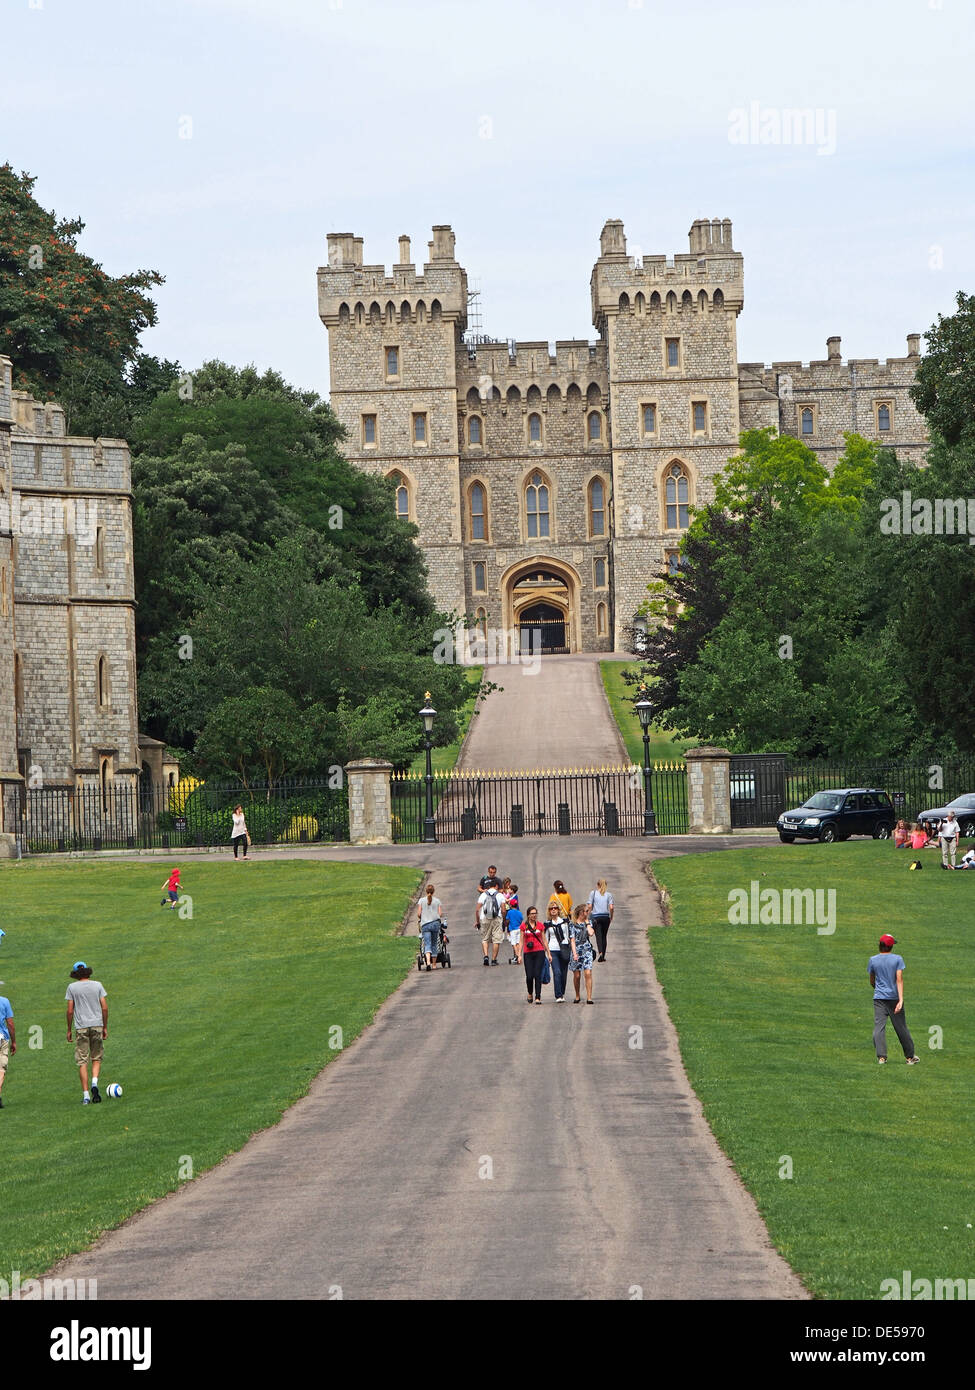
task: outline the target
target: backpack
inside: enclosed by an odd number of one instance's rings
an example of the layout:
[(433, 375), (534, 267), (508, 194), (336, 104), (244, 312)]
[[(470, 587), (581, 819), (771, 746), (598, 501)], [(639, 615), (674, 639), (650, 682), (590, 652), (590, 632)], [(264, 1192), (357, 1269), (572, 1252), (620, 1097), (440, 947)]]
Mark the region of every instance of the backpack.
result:
[(496, 892), (492, 890), (487, 890), (487, 901), (482, 905), (480, 913), (480, 919), (482, 924), (487, 924), (501, 915), (500, 908), (497, 898)]

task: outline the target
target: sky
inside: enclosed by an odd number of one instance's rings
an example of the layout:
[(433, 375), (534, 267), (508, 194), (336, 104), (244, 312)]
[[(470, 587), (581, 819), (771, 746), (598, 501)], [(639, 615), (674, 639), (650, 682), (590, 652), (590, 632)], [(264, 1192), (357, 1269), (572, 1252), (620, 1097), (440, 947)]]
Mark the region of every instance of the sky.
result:
[[(409, 234), (419, 263), (436, 222), (453, 225), (458, 259), (480, 289), (484, 332), (503, 339), (593, 338), (588, 283), (605, 219), (623, 219), (631, 255), (687, 252), (689, 225), (699, 217), (730, 218), (745, 267), (745, 306), (738, 322), (739, 361), (820, 360), (830, 334), (841, 335), (843, 358), (904, 356), (908, 332), (923, 332), (975, 287), (975, 170), (971, 95), (975, 62), (975, 0), (818, 0), (818, 4), (712, 0), (442, 0), (0, 0), (0, 160), (36, 175), (35, 196), (43, 206), (87, 223), (79, 245), (114, 275), (149, 267), (166, 276), (143, 348), (191, 369), (207, 358), (274, 368), (295, 384), (328, 395), (327, 335), (317, 316), (316, 277), (330, 230), (363, 235), (365, 263), (394, 263), (399, 234)], [(808, 112), (796, 130), (788, 112)]]

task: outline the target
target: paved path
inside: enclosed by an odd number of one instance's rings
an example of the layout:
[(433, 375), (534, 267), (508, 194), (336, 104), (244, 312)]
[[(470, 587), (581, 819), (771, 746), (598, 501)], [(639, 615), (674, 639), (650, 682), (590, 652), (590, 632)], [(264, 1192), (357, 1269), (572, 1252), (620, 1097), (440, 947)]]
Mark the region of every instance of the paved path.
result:
[[(97, 1277), (100, 1298), (314, 1299), (331, 1297), (339, 1285), (345, 1298), (509, 1299), (513, 1294), (557, 1299), (628, 1299), (638, 1285), (646, 1299), (804, 1298), (804, 1290), (773, 1249), (751, 1199), (713, 1140), (685, 1076), (645, 938), (657, 907), (643, 872), (646, 844), (577, 839), (569, 843), (508, 841), (364, 851), (334, 850), (320, 857), (417, 864), (431, 869), (452, 921), (452, 971), (410, 976), (362, 1037), (315, 1079), (309, 1096), (217, 1169), (152, 1207), (59, 1270), (64, 1277)], [(548, 988), (542, 1009), (526, 1006), (523, 974), (514, 967), (483, 968), (473, 927), (472, 886), (490, 859), (520, 882), (522, 903), (545, 902), (552, 879), (562, 876), (577, 897), (603, 872), (619, 903), (606, 964), (596, 966), (595, 1007), (555, 1004)], [(729, 840), (673, 843), (670, 848), (715, 849)], [(642, 1029), (643, 1049), (630, 1048), (633, 1027)], [(324, 990), (323, 1028), (331, 1022)]]
[(489, 695), (476, 714), (460, 765), (463, 769), (502, 770), (544, 769), (625, 764), (629, 761), (619, 731), (607, 705), (601, 681), (598, 654), (540, 657), (536, 667), (512, 665), (487, 667), (486, 676), (504, 688)]

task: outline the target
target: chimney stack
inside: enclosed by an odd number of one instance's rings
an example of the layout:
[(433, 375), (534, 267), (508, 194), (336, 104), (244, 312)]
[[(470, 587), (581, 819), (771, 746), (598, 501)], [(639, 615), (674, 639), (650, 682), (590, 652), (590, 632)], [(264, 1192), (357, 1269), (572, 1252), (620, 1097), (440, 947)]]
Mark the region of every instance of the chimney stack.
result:
[(920, 356), (920, 334), (916, 333), (907, 335), (908, 353), (908, 357), (915, 358)]
[(834, 335), (827, 339), (828, 360), (831, 362), (841, 362), (841, 337)]
[(406, 235), (401, 235), (398, 240), (399, 248), (399, 265), (410, 265), (411, 249), (410, 237)]

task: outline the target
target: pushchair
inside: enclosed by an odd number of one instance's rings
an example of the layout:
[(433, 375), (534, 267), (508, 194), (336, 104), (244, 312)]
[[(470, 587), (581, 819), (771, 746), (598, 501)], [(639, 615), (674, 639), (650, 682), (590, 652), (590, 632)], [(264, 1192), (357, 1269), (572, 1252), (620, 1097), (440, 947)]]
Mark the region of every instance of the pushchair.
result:
[[(440, 920), (440, 926), (435, 963), (442, 968), (451, 968), (451, 958), (448, 950), (449, 940), (447, 933), (447, 919), (443, 916)], [(420, 948), (417, 954), (417, 971), (422, 971), (425, 966), (425, 954), (422, 948), (422, 929), (419, 934), (420, 942)]]

